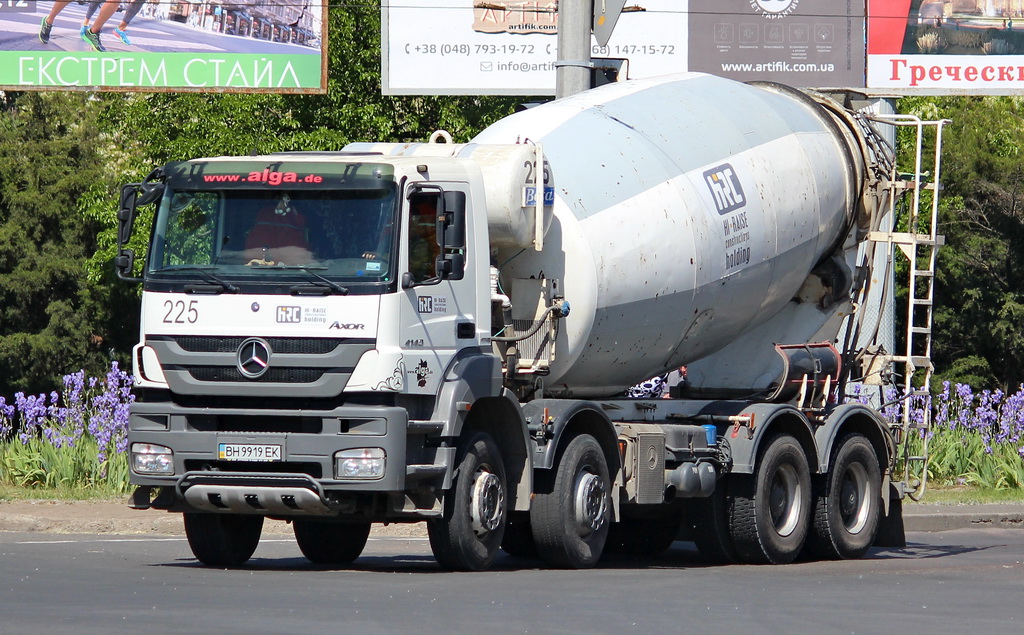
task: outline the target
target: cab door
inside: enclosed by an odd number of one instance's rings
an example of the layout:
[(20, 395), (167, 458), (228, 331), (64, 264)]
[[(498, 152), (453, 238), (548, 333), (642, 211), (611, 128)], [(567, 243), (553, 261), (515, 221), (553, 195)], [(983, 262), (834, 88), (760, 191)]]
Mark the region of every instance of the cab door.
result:
[(479, 345), (476, 322), (489, 317), (478, 315), (476, 274), (466, 263), (468, 248), (466, 241), (466, 206), (467, 194), (464, 186), (447, 183), (443, 186), (431, 184), (418, 184), (411, 187), (403, 204), (403, 219), (399, 262), (403, 270), (401, 281), (404, 298), (402, 303), (399, 340), (404, 351), (407, 392), (435, 394), (447, 367), (462, 348)]

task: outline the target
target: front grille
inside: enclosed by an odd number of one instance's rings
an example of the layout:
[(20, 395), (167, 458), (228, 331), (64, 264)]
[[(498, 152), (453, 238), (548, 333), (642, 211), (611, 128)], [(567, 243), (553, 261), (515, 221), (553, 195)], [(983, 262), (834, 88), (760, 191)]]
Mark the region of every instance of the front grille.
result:
[(322, 434), (323, 430), (323, 419), (319, 417), (273, 416), (234, 415), (220, 414), (222, 415), (189, 415), (188, 420), (189, 427), (197, 431), (210, 432), (280, 433)]
[[(353, 340), (314, 338), (297, 338), (271, 337), (265, 338), (274, 353), (283, 354), (298, 354), (321, 355), (330, 353), (344, 343), (352, 343)], [(235, 353), (247, 337), (185, 336), (171, 337), (183, 350), (190, 352), (213, 353)]]
[[(242, 396), (220, 395), (217, 401), (218, 407), (229, 410), (234, 409), (258, 410), (262, 409), (279, 410), (290, 410), (329, 411), (345, 405), (364, 406), (395, 406), (396, 397), (394, 393), (361, 393), (359, 394), (341, 394), (333, 397), (321, 398), (262, 396)], [(189, 408), (202, 408), (209, 407), (209, 398), (204, 395), (198, 396), (178, 393), (173, 395), (173, 402), (180, 407)], [(165, 401), (172, 398), (169, 394), (155, 393), (151, 396), (140, 397), (138, 401), (149, 402)]]
[(206, 471), (215, 470), (221, 472), (252, 472), (306, 474), (317, 479), (322, 478), (323, 470), (319, 463), (286, 461), (282, 462), (257, 462), (205, 460), (197, 459), (189, 459), (184, 462), (186, 471)]
[(180, 368), (186, 371), (197, 381), (210, 382), (252, 382), (275, 383), (312, 383), (317, 381), (330, 369), (316, 368), (294, 368), (272, 367), (264, 374), (257, 378), (249, 378), (242, 375), (235, 366), (184, 366)]

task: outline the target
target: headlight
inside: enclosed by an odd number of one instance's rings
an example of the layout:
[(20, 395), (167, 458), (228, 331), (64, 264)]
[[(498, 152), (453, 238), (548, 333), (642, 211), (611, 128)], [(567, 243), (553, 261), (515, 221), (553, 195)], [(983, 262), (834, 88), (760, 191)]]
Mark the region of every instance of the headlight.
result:
[(384, 450), (380, 448), (361, 448), (340, 451), (335, 454), (335, 478), (340, 479), (379, 479), (383, 477), (385, 471), (386, 455)]
[(139, 474), (170, 475), (174, 473), (173, 454), (170, 448), (154, 444), (144, 443), (132, 443), (131, 450), (132, 470)]

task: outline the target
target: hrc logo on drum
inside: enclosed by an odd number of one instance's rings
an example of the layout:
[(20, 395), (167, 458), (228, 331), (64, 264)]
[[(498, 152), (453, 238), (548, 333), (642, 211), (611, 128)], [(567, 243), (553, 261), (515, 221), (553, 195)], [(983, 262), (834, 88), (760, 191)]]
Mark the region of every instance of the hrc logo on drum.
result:
[(713, 197), (718, 213), (722, 215), (736, 210), (744, 206), (746, 202), (742, 187), (731, 164), (726, 163), (704, 171), (703, 177)]

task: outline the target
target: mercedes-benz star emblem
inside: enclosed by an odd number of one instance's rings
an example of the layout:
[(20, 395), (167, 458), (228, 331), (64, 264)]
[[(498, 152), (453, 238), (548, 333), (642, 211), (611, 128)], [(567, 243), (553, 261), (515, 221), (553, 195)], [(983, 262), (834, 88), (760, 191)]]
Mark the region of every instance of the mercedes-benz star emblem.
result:
[(270, 345), (264, 340), (259, 338), (249, 338), (241, 344), (236, 354), (237, 368), (244, 377), (251, 379), (259, 378), (268, 370), (271, 353)]

